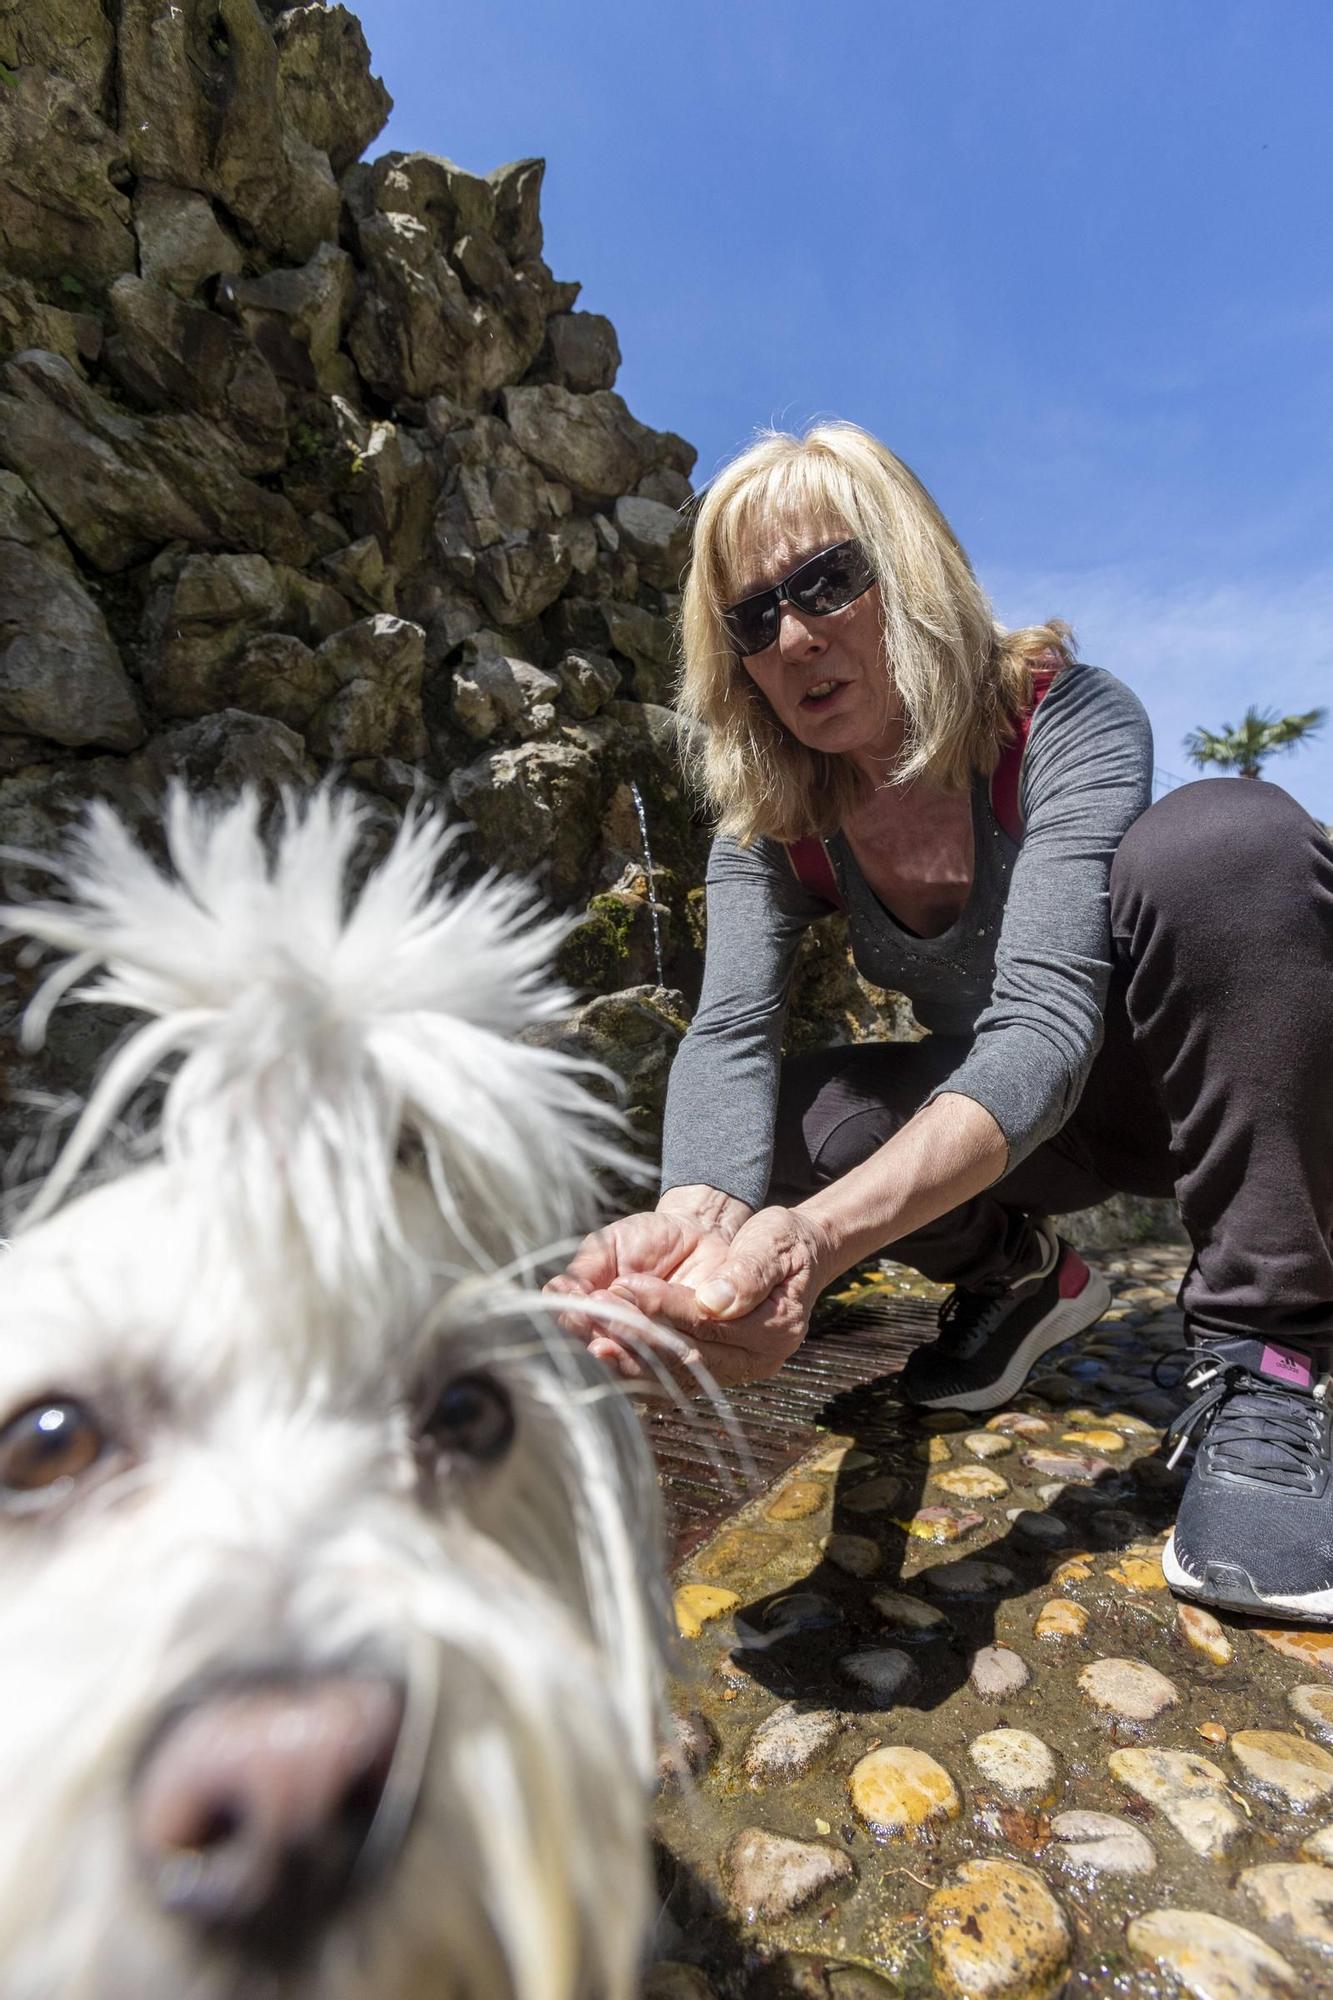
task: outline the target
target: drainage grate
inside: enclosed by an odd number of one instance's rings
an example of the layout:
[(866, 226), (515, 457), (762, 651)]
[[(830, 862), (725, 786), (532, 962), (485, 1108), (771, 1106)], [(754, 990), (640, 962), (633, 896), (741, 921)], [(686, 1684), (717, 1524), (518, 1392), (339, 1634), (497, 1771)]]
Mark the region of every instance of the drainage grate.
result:
[(645, 1428), (656, 1458), (666, 1506), (673, 1562), (679, 1563), (705, 1540), (723, 1520), (818, 1444), (823, 1431), (854, 1429), (861, 1440), (873, 1440), (881, 1423), (886, 1436), (902, 1424), (897, 1399), (885, 1406), (884, 1383), (899, 1371), (913, 1348), (936, 1331), (937, 1303), (929, 1298), (880, 1296), (835, 1312), (814, 1330), (775, 1380), (733, 1392), (729, 1404), (751, 1460), (749, 1481), (744, 1455), (703, 1403), (683, 1412), (671, 1406), (650, 1405), (644, 1415)]

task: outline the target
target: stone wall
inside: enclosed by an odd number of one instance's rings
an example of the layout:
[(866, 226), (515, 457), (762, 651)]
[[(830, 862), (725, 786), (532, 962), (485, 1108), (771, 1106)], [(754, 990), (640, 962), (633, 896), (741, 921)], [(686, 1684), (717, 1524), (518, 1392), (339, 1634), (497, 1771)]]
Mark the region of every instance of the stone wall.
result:
[[(616, 392), (617, 336), (542, 259), (541, 160), (520, 160), (481, 177), (424, 152), (361, 160), (391, 109), (355, 17), (340, 5), (205, 0), (0, 0), (0, 844), (49, 851), (94, 794), (109, 797), (151, 836), (165, 785), (175, 775), (206, 791), (307, 784), (335, 768), (390, 821), (415, 794), (442, 801), (472, 824), (472, 864), (535, 872), (552, 898), (578, 916), (563, 969), (593, 1003), (569, 1030), (621, 1069), (647, 1135), (699, 970), (699, 893), (707, 833), (682, 793), (669, 697), (693, 448), (637, 420)], [(76, 1011), (58, 1015), (41, 1056), (20, 1054), (13, 1031), (34, 975), (11, 950), (0, 963), (0, 1138), (32, 1133), (36, 1095), (82, 1088), (107, 1031)], [(874, 1008), (827, 943), (811, 946), (795, 1019), (804, 1037), (876, 1033)], [(639, 787), (655, 861), (650, 894), (633, 785)]]

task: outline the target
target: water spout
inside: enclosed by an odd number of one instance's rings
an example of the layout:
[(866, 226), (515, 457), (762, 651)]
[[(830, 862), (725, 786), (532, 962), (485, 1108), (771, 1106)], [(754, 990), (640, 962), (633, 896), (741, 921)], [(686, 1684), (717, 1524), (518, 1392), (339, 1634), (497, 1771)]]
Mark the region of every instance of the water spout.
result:
[(644, 801), (637, 783), (631, 780), (630, 787), (638, 819), (648, 886), (648, 905), (651, 921), (656, 983), (660, 989), (664, 984), (663, 961), (660, 924), (655, 892), (654, 873)]

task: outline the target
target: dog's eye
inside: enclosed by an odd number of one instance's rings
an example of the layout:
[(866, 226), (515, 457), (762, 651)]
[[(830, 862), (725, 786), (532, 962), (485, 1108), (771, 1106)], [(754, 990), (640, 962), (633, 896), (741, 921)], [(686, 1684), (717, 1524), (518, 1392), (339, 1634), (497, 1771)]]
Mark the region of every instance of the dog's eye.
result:
[(88, 1409), (73, 1400), (42, 1400), (16, 1416), (0, 1430), (0, 1492), (24, 1495), (44, 1490), (86, 1472), (101, 1457), (105, 1443), (104, 1435)]
[(515, 1434), (515, 1416), (508, 1390), (483, 1372), (456, 1377), (444, 1388), (428, 1420), (427, 1429), (433, 1440), (444, 1450), (486, 1462), (497, 1460), (508, 1450)]

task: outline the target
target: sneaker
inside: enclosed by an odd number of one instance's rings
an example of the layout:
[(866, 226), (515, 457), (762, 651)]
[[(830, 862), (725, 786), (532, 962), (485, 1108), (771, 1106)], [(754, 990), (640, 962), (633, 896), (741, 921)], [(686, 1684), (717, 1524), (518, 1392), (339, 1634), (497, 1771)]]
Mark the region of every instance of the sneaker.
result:
[(1041, 1244), (1042, 1260), (1036, 1272), (1016, 1281), (972, 1289), (956, 1288), (940, 1309), (938, 1338), (912, 1352), (900, 1379), (904, 1398), (919, 1408), (985, 1411), (1001, 1407), (1017, 1393), (1038, 1360), (1049, 1350), (1092, 1325), (1108, 1307), (1111, 1295), (1105, 1280), (1043, 1220), (1034, 1220), (1033, 1229)]
[(1176, 1459), (1197, 1436), (1197, 1453), (1162, 1561), (1168, 1584), (1178, 1595), (1227, 1609), (1313, 1623), (1333, 1623), (1333, 1410), (1312, 1353), (1253, 1338), (1223, 1338), (1195, 1334), (1196, 1353), (1182, 1384), (1201, 1393), (1167, 1430), (1167, 1441), (1177, 1440)]

